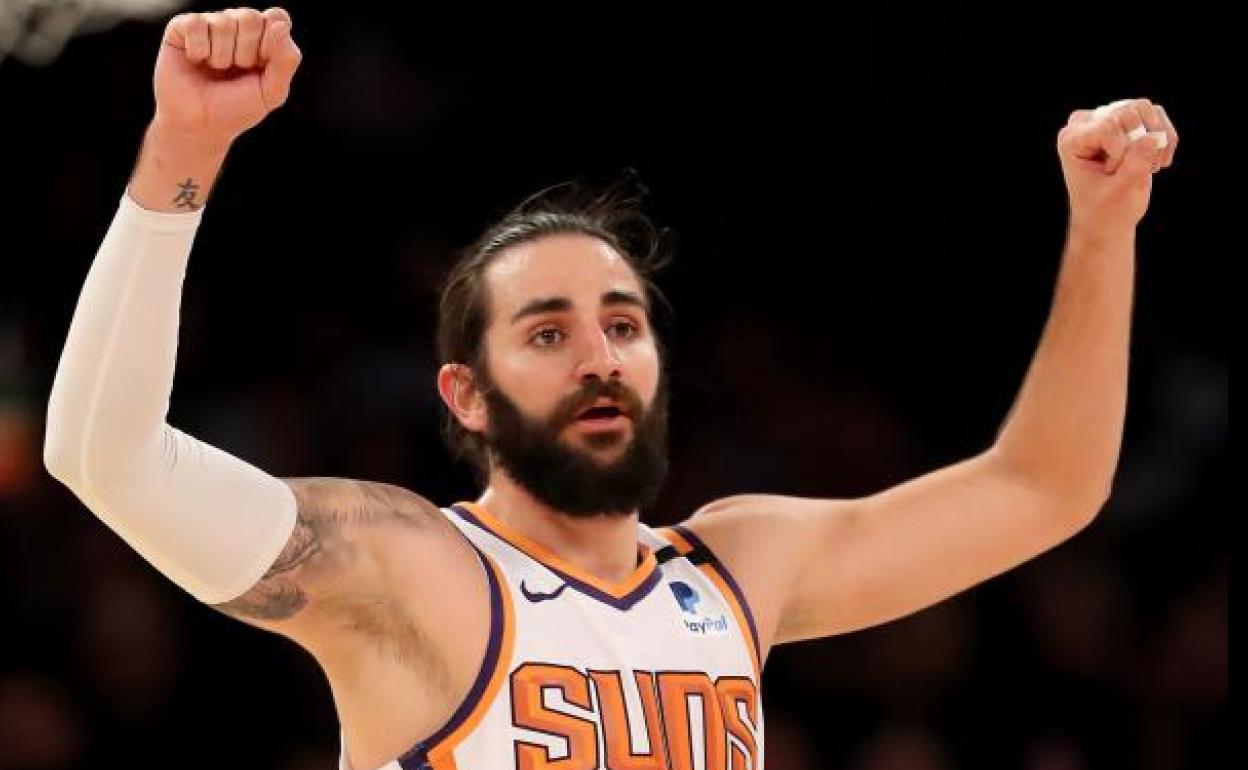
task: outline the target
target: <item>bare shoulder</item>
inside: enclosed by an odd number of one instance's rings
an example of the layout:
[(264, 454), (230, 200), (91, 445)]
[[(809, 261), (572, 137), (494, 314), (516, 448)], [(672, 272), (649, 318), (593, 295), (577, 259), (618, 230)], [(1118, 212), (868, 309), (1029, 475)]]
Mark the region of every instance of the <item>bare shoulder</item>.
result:
[(241, 621), (292, 639), (317, 659), (332, 685), (337, 709), (344, 724), (367, 725), (379, 745), (397, 753), (444, 722), (471, 686), (487, 643), (491, 619), (488, 586), (484, 567), (470, 544), (436, 505), (417, 493), (395, 485), (339, 478), (286, 478), (297, 500), (297, 522), (289, 541), (266, 575), (243, 595), (214, 608)]
[(741, 586), (755, 614), (764, 650), (772, 644), (784, 607), (808, 550), (819, 541), (818, 530), (827, 526), (828, 518), (843, 518), (853, 510), (850, 501), (810, 498), (758, 493), (735, 495), (714, 500), (700, 507), (683, 525), (704, 542)]
[(827, 514), (847, 516), (853, 509), (853, 500), (822, 499), (759, 493), (750, 493), (719, 498), (700, 507), (684, 524), (704, 539), (711, 538), (725, 548), (734, 550), (756, 546), (760, 540), (792, 540), (806, 529), (826, 523)]
[(263, 578), (243, 595), (214, 607), (226, 614), (260, 627), (286, 633), (317, 605), (324, 607), (340, 606), (355, 596), (375, 596), (385, 593), (389, 565), (401, 556), (396, 551), (417, 549), (436, 562), (440, 553), (451, 559), (466, 552), (466, 547), (443, 549), (444, 544), (461, 539), (435, 504), (417, 493), (393, 484), (332, 477), (283, 478), (297, 499), (297, 523), (285, 547)]
[(775, 567), (774, 560), (794, 562), (794, 557), (828, 542), (837, 530), (848, 531), (860, 517), (863, 507), (859, 499), (814, 498), (772, 494), (753, 493), (729, 496), (712, 501), (698, 509), (684, 524), (726, 563), (745, 570), (784, 571)]

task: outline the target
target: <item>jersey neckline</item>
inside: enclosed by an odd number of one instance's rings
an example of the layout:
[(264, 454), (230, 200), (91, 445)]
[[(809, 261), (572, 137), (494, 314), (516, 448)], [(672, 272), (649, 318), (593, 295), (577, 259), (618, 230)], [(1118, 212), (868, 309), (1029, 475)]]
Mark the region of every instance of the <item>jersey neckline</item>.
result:
[(646, 597), (660, 581), (661, 573), (653, 549), (638, 541), (640, 563), (631, 575), (623, 581), (612, 583), (595, 577), (524, 535), (512, 529), (493, 515), (483, 506), (474, 502), (460, 501), (450, 507), (459, 517), (498, 538), (557, 575), (576, 591), (620, 610), (627, 610)]

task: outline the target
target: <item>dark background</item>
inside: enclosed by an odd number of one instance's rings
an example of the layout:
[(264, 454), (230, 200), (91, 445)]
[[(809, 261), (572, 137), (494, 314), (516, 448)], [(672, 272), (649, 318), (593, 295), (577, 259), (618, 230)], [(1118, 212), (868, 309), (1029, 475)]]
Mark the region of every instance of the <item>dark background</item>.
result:
[[(651, 214), (679, 236), (677, 263), (659, 280), (672, 300), (673, 474), (648, 522), (673, 523), (716, 496), (749, 491), (840, 497), (867, 494), (978, 452), (990, 442), (1020, 383), (1046, 316), (1064, 235), (1066, 199), (1054, 141), (1071, 110), (1141, 95), (1165, 105), (1183, 138), (1175, 166), (1157, 177), (1150, 211), (1142, 223), (1126, 441), (1111, 503), (1088, 531), (1039, 559), (939, 606), (875, 630), (775, 650), (765, 676), (770, 770), (1228, 768), (1227, 260), (1209, 225), (1213, 155), (1204, 137), (1220, 103), (1208, 91), (1205, 34), (1227, 22), (1175, 7), (1050, 5), (1026, 14), (947, 2), (793, 14), (777, 6), (687, 13), (617, 4), (544, 17), (529, 9), (489, 10), (290, 2), (304, 59), (289, 103), (236, 145), (207, 209), (185, 288), (172, 424), (278, 475), (342, 475), (404, 484), (443, 504), (477, 496), (468, 469), (452, 465), (439, 441), (432, 341), (437, 284), (453, 252), (531, 191), (568, 178), (607, 179), (631, 166), (652, 190)], [(337, 729), (328, 688), (312, 660), (287, 641), (248, 628), (196, 603), (143, 562), (43, 470), (40, 455), (46, 398), (81, 283), (124, 188), (151, 105), (150, 77), (162, 24), (133, 22), (73, 40), (50, 67), (0, 62), (0, 705), (0, 768), (245, 767), (303, 770), (335, 767)]]

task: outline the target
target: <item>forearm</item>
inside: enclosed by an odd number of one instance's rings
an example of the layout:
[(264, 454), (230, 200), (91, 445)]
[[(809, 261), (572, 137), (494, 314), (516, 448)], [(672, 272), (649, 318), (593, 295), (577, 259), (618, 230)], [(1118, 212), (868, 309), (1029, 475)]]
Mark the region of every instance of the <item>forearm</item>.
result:
[(195, 211), (203, 206), (223, 164), (229, 145), (217, 140), (198, 137), (186, 131), (166, 131), (158, 117), (147, 128), (134, 173), (129, 184), (130, 197), (143, 208), (155, 212), (182, 212)]
[(176, 214), (146, 211), (125, 196), (90, 269), (75, 310), (49, 398), (43, 459), (49, 471), (72, 490), (96, 515), (166, 576), (206, 603), (231, 600), (256, 582), (271, 563), (295, 526), (294, 495), (283, 482), (166, 424), (176, 360), (180, 301), (189, 255), (201, 212)]
[[(219, 169), (224, 156), (185, 135), (169, 137), (154, 120), (146, 132), (135, 173), (88, 273), (67, 336), (49, 402), (49, 431), (45, 448), (54, 469), (81, 477), (87, 460), (97, 467), (106, 462), (114, 472), (121, 465), (131, 463), (161, 440), (173, 382), (182, 289), (191, 250), (202, 215), (203, 197)], [(105, 446), (96, 437), (108, 436)], [(199, 188), (190, 189), (188, 179)]]
[(1099, 507), (1107, 496), (1120, 453), (1126, 405), (1130, 331), (1135, 263), (1135, 231), (1087, 232), (1073, 227), (1068, 233), (1052, 308), (1036, 353), (1012, 409), (999, 434), (993, 452), (1032, 483), (1070, 499)]
[(201, 213), (174, 214), (146, 211), (125, 196), (89, 270), (69, 328), (49, 400), (45, 456), (52, 472), (82, 478), (88, 465), (117, 471), (151, 449), (161, 438), (173, 382), (181, 291), (193, 240)]

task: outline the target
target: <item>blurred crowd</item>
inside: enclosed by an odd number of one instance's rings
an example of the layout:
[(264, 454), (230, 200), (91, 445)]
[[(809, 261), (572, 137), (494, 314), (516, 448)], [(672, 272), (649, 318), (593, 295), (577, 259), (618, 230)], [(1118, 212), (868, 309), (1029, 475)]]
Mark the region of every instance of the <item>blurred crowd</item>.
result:
[[(918, 110), (947, 123), (1001, 83), (979, 68), (980, 53), (1009, 53), (971, 13), (916, 17), (889, 40), (911, 58), (853, 73), (792, 54), (756, 80), (721, 48), (684, 58), (660, 44), (646, 61), (599, 61), (578, 48), (576, 67), (548, 51), (523, 73), (455, 51), (414, 57), (386, 23), (292, 5), (307, 64), (287, 112), (239, 145), (208, 208), (186, 287), (171, 423), (278, 476), (351, 476), (405, 485), (444, 505), (477, 496), (468, 468), (452, 465), (441, 445), (432, 340), (438, 281), (456, 248), (530, 191), (566, 177), (637, 167), (654, 192), (654, 215), (679, 235), (678, 262), (661, 282), (672, 299), (672, 476), (648, 523), (674, 523), (711, 498), (750, 490), (825, 497), (865, 495), (979, 451), (1004, 417), (1044, 321), (1061, 243), (1063, 191), (1050, 139), (1071, 109), (1157, 87), (1191, 152), (1159, 186), (1143, 233), (1127, 437), (1113, 495), (1101, 516), (1073, 541), (967, 593), (885, 627), (773, 650), (765, 675), (768, 770), (1179, 769), (1228, 768), (1229, 374), (1218, 265), (1196, 238), (1200, 114), (1169, 81), (1080, 81), (1073, 70), (1021, 82), (1001, 108), (1020, 126), (1011, 139), (970, 140), (936, 124), (931, 135), (1018, 165), (1013, 177), (915, 151), (889, 154)], [(198, 605), (139, 558), (42, 468), (43, 411), (78, 290), (114, 209), (141, 134), (157, 26), (134, 24), (75, 42), (47, 69), (0, 66), (0, 96), (28, 110), (8, 112), (0, 307), (0, 770), (178, 767), (325, 770), (336, 766), (337, 726), (324, 676), (299, 648)], [(861, 136), (789, 101), (829, 77), (846, 105), (866, 103), (890, 119), (862, 145), (827, 150), (816, 133), (851, 141)], [(901, 106), (875, 91), (906, 79), (914, 100)], [(72, 102), (34, 108), (46, 93), (74, 94)], [(727, 122), (745, 103), (770, 115)], [(1027, 50), (999, 65), (1013, 77)], [(938, 44), (922, 33), (933, 25), (948, 33)]]

